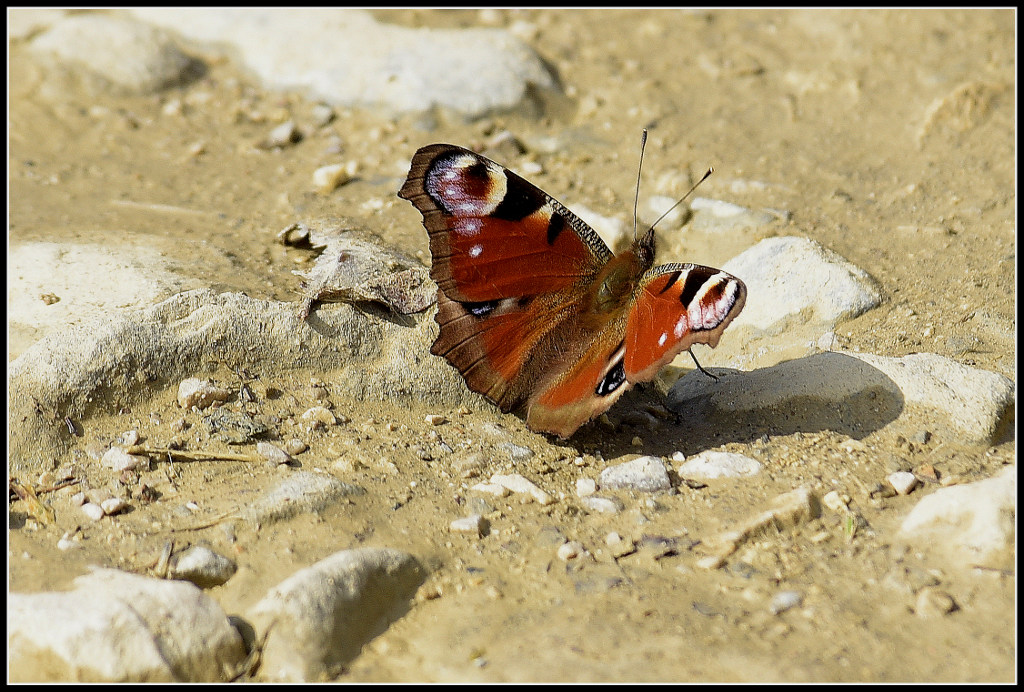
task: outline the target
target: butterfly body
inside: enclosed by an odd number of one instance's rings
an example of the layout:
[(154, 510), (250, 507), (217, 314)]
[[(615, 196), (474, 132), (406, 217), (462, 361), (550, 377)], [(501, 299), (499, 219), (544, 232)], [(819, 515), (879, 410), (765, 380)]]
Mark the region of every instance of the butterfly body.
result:
[(412, 202), (423, 216), (432, 255), (431, 277), (438, 285), (438, 308), (435, 318), (441, 329), (431, 351), (444, 357), (461, 372), (469, 387), (495, 402), (505, 412), (523, 408), (530, 429), (568, 437), (590, 419), (606, 410), (634, 383), (651, 380), (662, 366), (694, 343), (717, 344), (723, 330), (743, 307), (747, 290), (740, 280), (716, 269), (688, 264), (654, 266), (655, 242), (653, 229), (615, 256), (593, 230), (556, 200), (514, 173), (472, 151), (448, 143), (423, 146), (414, 156), (408, 178), (398, 195)]

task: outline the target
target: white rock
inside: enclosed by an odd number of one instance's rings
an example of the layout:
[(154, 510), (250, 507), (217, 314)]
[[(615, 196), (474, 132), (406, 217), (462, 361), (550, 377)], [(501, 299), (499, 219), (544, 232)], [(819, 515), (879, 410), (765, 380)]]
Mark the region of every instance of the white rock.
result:
[(534, 498), (539, 504), (546, 505), (555, 502), (554, 498), (537, 486), (531, 481), (519, 474), (513, 474), (505, 475), (497, 474), (491, 477), (491, 483), (503, 486), (514, 493), (527, 494)]
[(114, 515), (119, 513), (128, 508), (129, 504), (127, 501), (119, 497), (112, 497), (101, 501), (100, 506), (106, 516)]
[[(121, 312), (124, 306), (148, 305), (167, 297), (198, 281), (186, 280), (168, 269), (168, 260), (154, 249), (139, 246), (130, 239), (115, 250), (87, 244), (42, 242), (11, 244), (8, 257), (9, 274), (19, 278), (8, 285), (8, 302), (11, 355), (16, 357), (34, 342), (49, 334), (65, 332), (68, 327)], [(49, 304), (40, 299), (40, 294), (53, 293), (60, 297), (60, 302)]]
[(365, 490), (358, 486), (343, 482), (328, 474), (308, 471), (296, 471), (288, 474), (286, 478), (268, 490), (255, 500), (249, 502), (238, 510), (239, 515), (244, 519), (254, 524), (266, 524), (295, 516), (302, 513), (315, 513), (344, 497), (364, 494)]
[(1003, 375), (963, 365), (943, 356), (927, 353), (913, 354), (898, 358), (844, 351), (843, 354), (860, 360), (879, 370), (899, 387), (906, 404), (940, 413), (942, 417), (925, 425), (946, 428), (960, 440), (976, 444), (988, 444), (997, 438), (1012, 411), (1015, 395), (1015, 384)]
[(719, 547), (718, 557), (730, 554), (743, 544), (767, 533), (776, 532), (795, 527), (816, 518), (820, 515), (820, 502), (816, 495), (808, 489), (801, 487), (778, 496), (771, 501), (768, 509), (748, 517), (742, 521), (734, 528), (722, 533), (708, 542)]
[(102, 507), (98, 504), (90, 502), (87, 502), (80, 507), (81, 511), (89, 518), (94, 521), (98, 521), (104, 517), (105, 513)]
[(825, 494), (822, 500), (823, 504), (831, 510), (837, 512), (845, 512), (848, 508), (849, 498), (844, 496), (837, 491), (833, 490)]
[(618, 498), (592, 495), (581, 499), (581, 504), (587, 509), (593, 512), (613, 514), (621, 511), (626, 507)]
[(256, 452), (268, 461), (276, 465), (287, 464), (293, 461), (289, 454), (272, 443), (261, 441), (256, 444)]
[(780, 237), (766, 239), (725, 263), (721, 269), (742, 279), (748, 285), (747, 305), (729, 328), (734, 331), (742, 327), (751, 327), (762, 330), (777, 330), (796, 319), (832, 326), (839, 321), (852, 318), (878, 305), (881, 299), (881, 293), (876, 283), (868, 274), (814, 241), (796, 237)]
[(796, 591), (787, 590), (778, 592), (772, 599), (769, 605), (769, 610), (774, 616), (800, 604), (803, 598), (801, 594)]
[(576, 541), (568, 541), (560, 546), (556, 552), (558, 558), (564, 561), (568, 561), (574, 559), (586, 551), (585, 550), (582, 544)]
[(150, 465), (150, 461), (148, 457), (140, 455), (133, 455), (129, 454), (119, 447), (111, 447), (101, 458), (100, 462), (102, 466), (112, 469), (118, 473), (124, 470), (130, 470), (141, 469), (148, 470)]
[(209, 588), (223, 584), (237, 571), (237, 566), (233, 560), (217, 553), (205, 546), (197, 545), (188, 548), (175, 556), (170, 566), (168, 576), (173, 579), (187, 580), (201, 588)]
[(315, 170), (312, 177), (315, 188), (323, 194), (329, 193), (341, 186), (351, 181), (355, 172), (355, 166), (338, 163), (320, 167)]
[(440, 105), (473, 117), (516, 107), (528, 99), (532, 88), (555, 89), (557, 83), (544, 63), (528, 45), (502, 29), (416, 29), (379, 23), (366, 11), (334, 8), (247, 8), (191, 9), (185, 22), (180, 11), (163, 8), (140, 8), (131, 11), (138, 17), (207, 43), (225, 43), (267, 87), (286, 90), (307, 89), (312, 97), (335, 105), (380, 107), (386, 110), (422, 112)]
[(728, 202), (700, 197), (694, 197), (690, 203), (690, 209), (694, 213), (689, 225), (690, 230), (706, 232), (723, 232), (747, 228), (754, 228), (770, 224), (780, 219), (780, 214), (766, 210), (758, 211)]
[(414, 594), (423, 579), (423, 571), (415, 559), (407, 553), (385, 548), (365, 548), (338, 552), (305, 569), (299, 571), (270, 590), (247, 614), (259, 637), (266, 637), (263, 647), (261, 673), (271, 681), (318, 681), (332, 678), (357, 655), (368, 640), (380, 633), (382, 625), (387, 624)]
[(336, 425), (338, 421), (332, 412), (324, 406), (314, 406), (304, 412), (301, 416), (302, 420), (316, 424), (317, 423), (327, 426), (331, 426)]
[(93, 573), (76, 579), (74, 592), (23, 594), (11, 593), (8, 597), (8, 660), (10, 681), (22, 682), (61, 681), (145, 682), (160, 681), (228, 682), (246, 657), (242, 638), (218, 605), (192, 584), (144, 577), (114, 570), (94, 568)]
[(481, 493), (491, 495), (498, 497), (505, 497), (510, 494), (510, 490), (503, 485), (495, 483), (478, 483), (471, 487), (470, 490)]
[(193, 407), (204, 409), (216, 402), (223, 402), (229, 400), (233, 394), (231, 390), (217, 386), (208, 380), (197, 378), (188, 378), (180, 382), (177, 395), (178, 406), (187, 410)]
[(450, 523), (450, 531), (458, 533), (468, 533), (480, 537), (486, 535), (488, 526), (488, 521), (478, 514), (456, 519)]
[(161, 29), (131, 20), (97, 15), (73, 15), (59, 21), (52, 28), (35, 38), (31, 44), (34, 49), (54, 54), (63, 61), (81, 66), (96, 76), (129, 93), (148, 93), (183, 82), (193, 62), (179, 49), (171, 35)]
[(909, 495), (917, 485), (918, 481), (914, 474), (906, 471), (898, 471), (892, 473), (887, 476), (886, 480), (896, 491), (900, 495)]
[(704, 479), (726, 477), (739, 477), (756, 475), (762, 471), (762, 464), (754, 459), (745, 455), (736, 453), (709, 450), (692, 457), (676, 468), (680, 477)]
[(684, 425), (688, 416), (706, 420), (719, 415), (726, 421), (747, 415), (762, 416), (768, 421), (785, 420), (787, 428), (798, 430), (808, 425), (824, 426), (851, 434), (866, 425), (892, 422), (912, 408), (917, 418), (924, 413), (930, 418), (923, 423), (931, 430), (943, 430), (957, 440), (986, 445), (998, 439), (1012, 413), (1015, 391), (1013, 383), (1002, 375), (961, 365), (935, 354), (919, 354), (893, 358), (861, 353), (837, 351), (817, 354), (742, 373), (724, 374), (717, 382), (695, 371), (677, 380), (668, 394), (668, 407), (682, 416)]
[(923, 498), (908, 514), (901, 525), (900, 532), (903, 537), (919, 545), (926, 545), (947, 553), (962, 565), (979, 565), (999, 567), (1011, 564), (1015, 533), (1016, 493), (1016, 466), (1010, 466), (991, 478), (973, 483), (942, 488)]
[(325, 309), (318, 316), (332, 332), (329, 340), (303, 322), (292, 302), (257, 300), (239, 293), (218, 293), (208, 289), (179, 293), (157, 305), (116, 312), (77, 326), (66, 326), (35, 344), (8, 365), (8, 415), (13, 422), (8, 439), (11, 474), (39, 476), (43, 459), (67, 454), (75, 439), (46, 412), (54, 410), (86, 410), (116, 382), (127, 402), (155, 396), (154, 384), (139, 373), (158, 374), (162, 381), (175, 382), (221, 366), (217, 353), (244, 353), (248, 367), (257, 368), (268, 377), (310, 367), (322, 372), (344, 367), (348, 375), (332, 383), (332, 391), (341, 397), (386, 399), (395, 405), (420, 404), (455, 407), (477, 396), (462, 385), (457, 373), (443, 359), (423, 358), (435, 336), (422, 324), (417, 330), (352, 309)]
[(577, 497), (585, 497), (594, 494), (598, 488), (595, 480), (587, 478), (580, 478), (575, 481)]
[(606, 468), (600, 473), (600, 483), (603, 488), (616, 489), (629, 489), (650, 492), (662, 491), (671, 488), (671, 483), (664, 463), (659, 457), (649, 456), (644, 456)]

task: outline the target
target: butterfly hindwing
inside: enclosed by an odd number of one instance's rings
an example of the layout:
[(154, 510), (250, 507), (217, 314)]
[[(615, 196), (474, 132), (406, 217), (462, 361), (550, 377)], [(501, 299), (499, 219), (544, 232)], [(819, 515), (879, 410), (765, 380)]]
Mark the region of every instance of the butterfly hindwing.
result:
[(645, 273), (634, 290), (631, 301), (622, 311), (611, 315), (598, 332), (575, 331), (589, 339), (589, 347), (546, 380), (529, 402), (527, 420), (531, 427), (568, 437), (584, 423), (605, 411), (632, 385), (652, 380), (661, 368), (695, 343), (715, 346), (731, 320), (741, 311), (745, 301), (746, 289), (742, 281), (729, 274), (713, 268), (689, 264), (671, 264), (657, 267)]

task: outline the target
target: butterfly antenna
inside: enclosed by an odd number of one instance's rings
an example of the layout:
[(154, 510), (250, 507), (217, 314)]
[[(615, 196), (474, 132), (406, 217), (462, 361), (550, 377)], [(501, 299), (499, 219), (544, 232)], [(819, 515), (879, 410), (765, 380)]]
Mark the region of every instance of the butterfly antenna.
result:
[(713, 379), (717, 381), (720, 377), (704, 369), (697, 359), (691, 348), (688, 352), (699, 370), (706, 375)]
[(652, 230), (669, 214), (694, 192), (694, 190), (708, 178), (714, 171), (713, 167), (709, 167), (709, 168), (699, 181), (692, 186), (688, 192), (684, 195), (671, 207), (660, 216), (650, 227)]
[(637, 238), (637, 226), (638, 228), (637, 214), (643, 158), (648, 132), (645, 127), (642, 131), (640, 158), (639, 162), (635, 197), (633, 214), (634, 228), (634, 238)]

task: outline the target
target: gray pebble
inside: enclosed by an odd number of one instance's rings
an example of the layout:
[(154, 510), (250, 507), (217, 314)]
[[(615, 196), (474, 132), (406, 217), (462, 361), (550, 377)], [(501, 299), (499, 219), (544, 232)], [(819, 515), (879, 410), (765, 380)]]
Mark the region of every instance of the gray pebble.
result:
[(168, 575), (171, 579), (180, 579), (189, 581), (202, 588), (209, 588), (223, 584), (236, 572), (237, 566), (233, 560), (216, 553), (206, 546), (193, 546), (178, 554), (172, 559)]
[(787, 590), (778, 592), (772, 599), (769, 605), (769, 610), (773, 615), (777, 615), (789, 609), (801, 604), (803, 595), (796, 591)]
[(296, 573), (270, 590), (247, 614), (263, 643), (261, 675), (272, 681), (309, 681), (327, 679), (336, 676), (345, 664), (357, 656), (366, 642), (380, 633), (383, 626), (399, 614), (423, 580), (423, 569), (410, 554), (386, 548), (366, 548), (338, 552)]
[(604, 469), (600, 475), (600, 483), (603, 488), (618, 489), (627, 489), (650, 492), (667, 490), (672, 486), (664, 463), (660, 458), (652, 456), (644, 456)]
[(268, 442), (257, 442), (256, 449), (257, 453), (263, 457), (269, 462), (275, 465), (288, 464), (293, 461), (289, 454), (275, 445)]
[(622, 501), (617, 498), (592, 495), (581, 499), (581, 504), (589, 511), (601, 513), (617, 513), (623, 510), (625, 506)]
[(478, 537), (486, 536), (489, 531), (489, 522), (479, 514), (475, 514), (470, 516), (457, 519), (452, 521), (450, 525), (450, 531), (458, 533), (465, 533), (472, 534)]
[(331, 475), (306, 471), (289, 472), (288, 477), (263, 494), (256, 500), (240, 509), (239, 513), (244, 519), (253, 523), (262, 524), (281, 520), (303, 513), (318, 512), (330, 504), (345, 496), (360, 495), (365, 493), (364, 488), (343, 482)]
[(227, 401), (233, 394), (231, 390), (217, 386), (208, 380), (196, 378), (189, 378), (184, 380), (179, 384), (177, 398), (179, 406), (187, 410), (193, 408), (204, 409), (218, 401)]
[(138, 94), (150, 93), (185, 81), (195, 62), (181, 51), (170, 34), (163, 30), (140, 22), (119, 18), (91, 14), (70, 16), (60, 21), (32, 41), (33, 49), (56, 55), (63, 63), (82, 68), (98, 80), (96, 85), (105, 84), (113, 86), (117, 91)]

